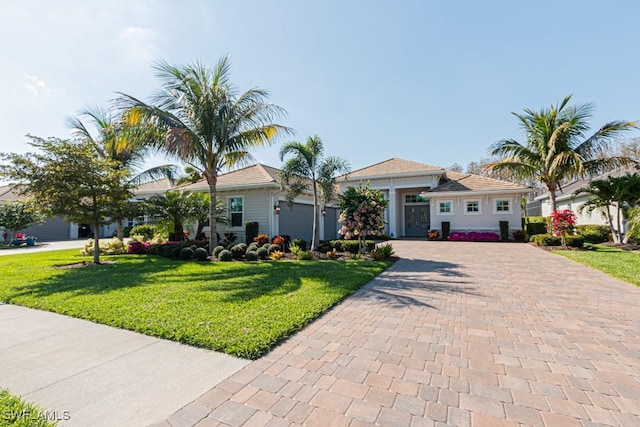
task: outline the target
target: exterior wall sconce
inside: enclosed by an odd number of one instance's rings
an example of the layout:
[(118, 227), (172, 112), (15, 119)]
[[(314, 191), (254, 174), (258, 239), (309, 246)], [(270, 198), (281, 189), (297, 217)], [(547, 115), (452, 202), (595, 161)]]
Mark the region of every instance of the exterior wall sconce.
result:
[(325, 216), (326, 214), (326, 208), (322, 208), (321, 213), (322, 216)]
[(274, 210), (275, 214), (279, 214), (280, 212), (280, 206), (278, 205), (274, 205)]

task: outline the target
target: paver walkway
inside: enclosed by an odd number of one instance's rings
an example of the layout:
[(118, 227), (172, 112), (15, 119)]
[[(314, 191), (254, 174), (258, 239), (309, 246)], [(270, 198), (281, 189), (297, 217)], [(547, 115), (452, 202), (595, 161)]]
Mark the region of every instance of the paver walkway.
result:
[(545, 426), (640, 425), (640, 289), (526, 244), (398, 241), (394, 245), (402, 260), (334, 309), (263, 358), (248, 365), (158, 425), (165, 426), (267, 425), (352, 426), (372, 424), (387, 426), (431, 425), (476, 426)]

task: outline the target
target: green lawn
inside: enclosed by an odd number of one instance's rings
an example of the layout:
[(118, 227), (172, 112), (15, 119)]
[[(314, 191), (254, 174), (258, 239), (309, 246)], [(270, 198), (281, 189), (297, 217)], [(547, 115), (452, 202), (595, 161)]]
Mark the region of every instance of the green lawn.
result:
[(49, 427), (57, 425), (57, 422), (51, 422), (45, 419), (51, 415), (43, 411), (37, 405), (26, 403), (21, 399), (11, 394), (6, 390), (0, 388), (0, 427)]
[(128, 255), (101, 258), (116, 260), (116, 264), (69, 269), (54, 269), (54, 265), (69, 264), (90, 259), (78, 256), (78, 249), (5, 256), (0, 257), (0, 301), (51, 311), (214, 350), (245, 358), (258, 358), (281, 340), (296, 331), (383, 271), (389, 264), (385, 262), (351, 261), (304, 261), (201, 263), (176, 261), (154, 256)]
[(631, 252), (600, 245), (589, 245), (593, 250), (578, 251), (554, 250), (553, 252), (603, 272), (619, 279), (640, 287), (640, 253)]

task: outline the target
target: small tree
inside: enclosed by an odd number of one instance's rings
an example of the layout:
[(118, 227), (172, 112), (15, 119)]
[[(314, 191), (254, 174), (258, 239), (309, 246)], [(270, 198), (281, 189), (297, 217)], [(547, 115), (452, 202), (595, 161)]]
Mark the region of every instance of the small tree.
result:
[(37, 209), (35, 204), (31, 201), (15, 200), (17, 201), (6, 201), (0, 202), (0, 227), (3, 227), (11, 232), (7, 241), (13, 240), (16, 232), (24, 229), (30, 227), (35, 224), (42, 223), (44, 219), (44, 217), (41, 212)]
[(384, 212), (388, 202), (381, 191), (377, 190), (371, 189), (368, 184), (364, 187), (360, 184), (357, 188), (351, 186), (346, 189), (344, 193), (339, 196), (339, 201), (338, 206), (341, 211), (339, 219), (342, 226), (340, 232), (346, 239), (351, 239), (357, 237), (359, 244), (359, 252), (363, 254), (366, 250), (366, 241), (367, 236), (378, 236), (382, 234), (385, 225), (384, 216)]
[(552, 231), (555, 236), (561, 236), (562, 246), (566, 248), (566, 235), (574, 233), (576, 221), (576, 216), (574, 212), (568, 209), (563, 210), (557, 210), (553, 211), (551, 215), (552, 219)]
[(32, 136), (30, 145), (36, 148), (39, 152), (22, 154), (0, 154), (0, 159), (10, 163), (0, 165), (0, 178), (6, 178), (17, 182), (21, 193), (31, 196), (46, 215), (62, 215), (68, 222), (87, 223), (94, 225), (94, 263), (99, 264), (99, 225), (109, 224), (114, 211), (113, 206), (119, 205), (131, 197), (130, 188), (126, 181), (127, 171), (118, 169), (112, 160), (102, 157), (97, 151), (96, 146), (89, 141), (73, 141), (51, 138), (46, 140)]

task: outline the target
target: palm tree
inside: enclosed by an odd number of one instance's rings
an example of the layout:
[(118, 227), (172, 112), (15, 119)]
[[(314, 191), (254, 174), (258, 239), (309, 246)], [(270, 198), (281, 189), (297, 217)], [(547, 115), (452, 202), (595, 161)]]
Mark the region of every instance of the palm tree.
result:
[(518, 118), (520, 126), (525, 134), (526, 141), (521, 143), (513, 139), (504, 139), (491, 146), (491, 155), (502, 159), (485, 166), (490, 171), (512, 171), (517, 178), (528, 179), (534, 178), (544, 184), (550, 195), (552, 211), (556, 210), (556, 191), (561, 188), (561, 183), (568, 178), (584, 177), (634, 163), (630, 158), (619, 156), (607, 156), (612, 138), (637, 127), (637, 121), (630, 122), (619, 120), (607, 123), (590, 136), (584, 137), (589, 128), (588, 120), (592, 117), (593, 104), (585, 104), (574, 106), (567, 105), (572, 97), (567, 95), (560, 104), (542, 109), (538, 112), (526, 108), (523, 114), (512, 113)]
[[(199, 236), (203, 233), (204, 226), (210, 221), (209, 214), (210, 198), (208, 193), (201, 193), (193, 193), (192, 198), (192, 202), (194, 206), (193, 214), (193, 218), (197, 223), (196, 230), (194, 238), (199, 240)], [(225, 216), (226, 208), (224, 202), (218, 200), (216, 208), (216, 220), (218, 224), (227, 224), (229, 219)]]
[(351, 168), (345, 159), (338, 157), (331, 157), (323, 158), (324, 150), (321, 138), (316, 135), (308, 138), (305, 144), (295, 141), (289, 142), (280, 149), (280, 158), (282, 162), (289, 155), (293, 156), (285, 162), (279, 175), (281, 185), (288, 188), (287, 197), (287, 204), (291, 207), (294, 199), (304, 191), (309, 189), (311, 183), (313, 198), (313, 219), (311, 248), (315, 250), (319, 242), (318, 192), (324, 206), (333, 198), (335, 190), (335, 174), (348, 172)]
[[(599, 180), (592, 180), (587, 187), (577, 190), (573, 196), (586, 195), (590, 196), (589, 200), (579, 207), (579, 213), (585, 210), (590, 213), (597, 209), (601, 209), (605, 218), (609, 224), (613, 238), (615, 243), (626, 243), (629, 238), (629, 233), (623, 233), (623, 227), (626, 220), (629, 216), (629, 210), (638, 206), (640, 195), (640, 176), (636, 173), (627, 173), (626, 175)], [(614, 228), (614, 220), (611, 210), (611, 205), (616, 207), (616, 219)]]
[(202, 178), (202, 173), (194, 168), (188, 165), (184, 167), (183, 174), (176, 179), (175, 184), (177, 186), (186, 184), (195, 183)]
[[(79, 117), (67, 117), (67, 124), (73, 134), (93, 144), (99, 156), (104, 159), (113, 160), (117, 168), (129, 172), (128, 184), (137, 185), (162, 178), (174, 179), (175, 166), (167, 164), (150, 168), (140, 171), (143, 166), (147, 149), (141, 143), (126, 127), (125, 123), (111, 111), (96, 107), (81, 112)], [(115, 207), (115, 219), (117, 226), (117, 237), (122, 241), (124, 237), (123, 220), (136, 211), (135, 207), (126, 203)], [(85, 116), (97, 131), (98, 135), (94, 137), (80, 118)]]
[(155, 195), (146, 200), (146, 210), (149, 216), (155, 219), (160, 227), (169, 231), (169, 240), (174, 241), (180, 241), (184, 240), (184, 224), (189, 221), (194, 217), (196, 204), (195, 206), (192, 199), (193, 193), (178, 191), (168, 191), (160, 195)]
[(216, 218), (217, 193), (216, 186), (219, 173), (223, 170), (253, 160), (248, 150), (271, 144), (277, 136), (292, 132), (289, 128), (276, 124), (274, 120), (283, 116), (285, 112), (282, 108), (266, 102), (268, 94), (265, 90), (254, 88), (239, 94), (230, 82), (230, 65), (228, 57), (223, 57), (212, 70), (198, 62), (190, 65), (176, 66), (160, 61), (153, 66), (162, 82), (160, 89), (149, 104), (125, 94), (121, 94), (120, 104), (126, 109), (129, 123), (141, 127), (155, 136), (150, 143), (152, 147), (184, 162), (200, 172), (207, 180), (210, 197), (209, 216), (211, 243), (211, 250), (217, 245)]

